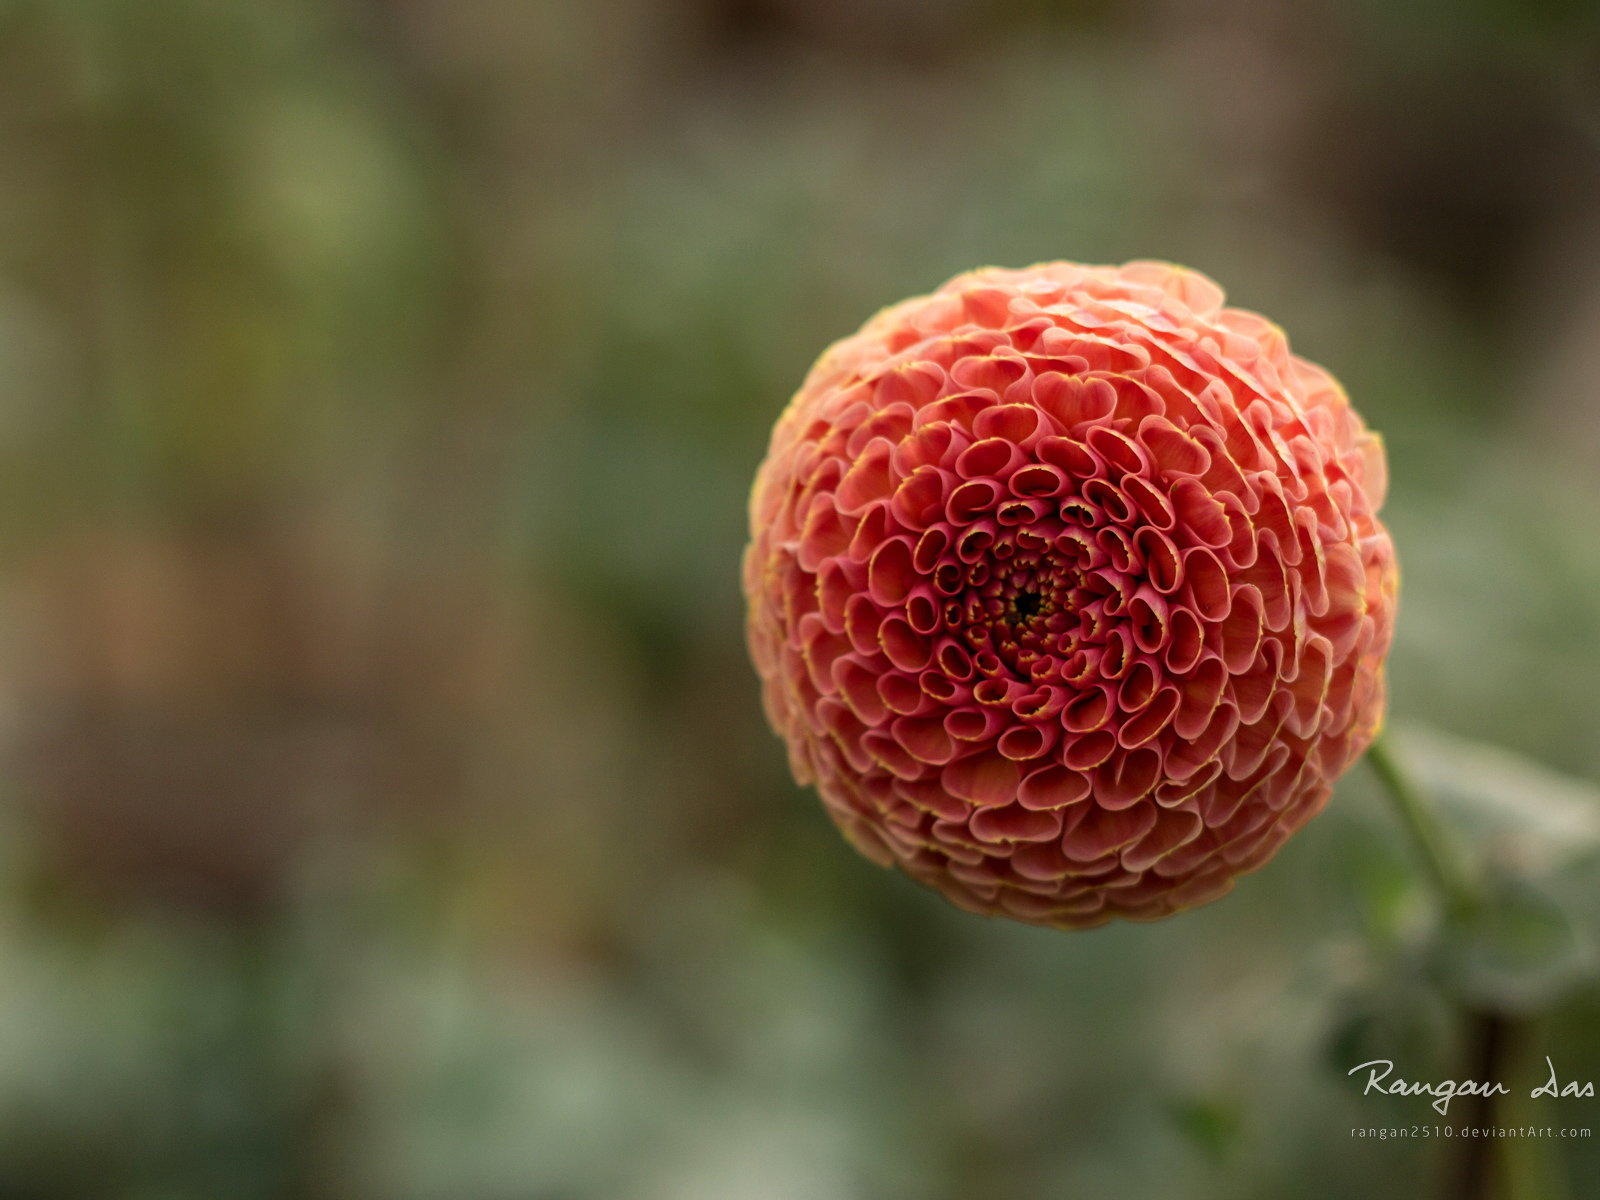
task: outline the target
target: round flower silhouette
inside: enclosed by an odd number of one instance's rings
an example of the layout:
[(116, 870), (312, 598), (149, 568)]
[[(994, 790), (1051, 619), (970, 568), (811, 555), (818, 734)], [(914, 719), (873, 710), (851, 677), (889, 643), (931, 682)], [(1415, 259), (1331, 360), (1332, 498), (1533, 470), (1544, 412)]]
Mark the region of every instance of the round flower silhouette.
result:
[(832, 818), (861, 853), (934, 887), (962, 908), (1065, 928), (1158, 918), (1220, 896), (1324, 806), (1336, 778), (1365, 750), (1380, 724), (1398, 578), (1392, 543), (1376, 515), (1386, 484), (1382, 449), (1326, 371), (1292, 355), (1282, 331), (1256, 314), (1223, 307), (1220, 288), (1195, 271), (1138, 261), (1118, 268), (1049, 263), (1020, 270), (981, 269), (884, 311), (823, 354), (778, 422), (754, 485), (743, 575), (750, 647), (771, 723), (787, 742), (796, 779), (815, 783)]

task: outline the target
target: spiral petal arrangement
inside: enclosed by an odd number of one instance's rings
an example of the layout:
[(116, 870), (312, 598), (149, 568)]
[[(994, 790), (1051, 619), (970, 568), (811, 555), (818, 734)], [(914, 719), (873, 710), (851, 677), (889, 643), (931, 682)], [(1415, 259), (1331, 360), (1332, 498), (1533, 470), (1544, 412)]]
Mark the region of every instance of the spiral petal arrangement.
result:
[(1327, 801), (1333, 782), (1371, 742), (1381, 720), (1398, 578), (1392, 542), (1376, 516), (1385, 488), (1384, 452), (1327, 372), (1293, 355), (1281, 330), (1255, 314), (1228, 307), (1209, 278), (1166, 263), (1137, 262), (1114, 268), (1060, 263), (972, 272), (883, 312), (823, 354), (778, 422), (753, 488), (744, 574), (749, 644), (770, 722), (787, 743), (796, 779), (815, 784), (832, 819), (861, 853), (933, 887), (964, 909), (1068, 929), (1162, 917), (1223, 895), (1240, 874), (1260, 866)]

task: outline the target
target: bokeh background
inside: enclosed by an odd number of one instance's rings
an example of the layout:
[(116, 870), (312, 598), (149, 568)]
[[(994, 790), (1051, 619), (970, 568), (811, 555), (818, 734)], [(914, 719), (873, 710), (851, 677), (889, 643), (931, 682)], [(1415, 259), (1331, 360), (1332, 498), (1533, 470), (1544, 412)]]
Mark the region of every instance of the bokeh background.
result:
[[(772, 421), (818, 350), (881, 306), (978, 264), (1165, 257), (1206, 270), (1335, 372), (1388, 443), (1405, 594), (1392, 668), (1393, 722), (1502, 746), (1545, 764), (1509, 825), (1594, 817), (1600, 741), (1600, 8), (1588, 0), (1137, 0), (478, 0), (8, 0), (0, 6), (0, 1195), (21, 1198), (343, 1197), (406, 1200), (790, 1200), (1417, 1195), (1438, 1176), (1441, 1144), (1352, 1140), (1351, 1127), (1431, 1121), (1423, 1101), (1361, 1100), (1345, 1069), (1383, 1055), (1417, 1079), (1449, 1076), (1461, 1037), (1409, 947), (1421, 906), (1393, 820), (1358, 767), (1325, 814), (1226, 901), (1164, 924), (1072, 936), (969, 917), (851, 854), (786, 771), (744, 656), (737, 578), (747, 487)], [(1567, 1078), (1600, 1079), (1600, 992), (1579, 985), (1545, 1006), (1537, 1038)], [(1546, 1195), (1600, 1196), (1600, 1142), (1547, 1147)], [(1546, 1122), (1597, 1125), (1593, 1100), (1544, 1107)]]

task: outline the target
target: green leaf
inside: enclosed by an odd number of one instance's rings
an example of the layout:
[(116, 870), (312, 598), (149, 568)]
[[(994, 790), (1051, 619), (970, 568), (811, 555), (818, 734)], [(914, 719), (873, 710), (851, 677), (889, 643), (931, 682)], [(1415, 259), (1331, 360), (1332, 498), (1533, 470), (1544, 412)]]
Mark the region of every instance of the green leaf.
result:
[(1440, 930), (1434, 965), (1448, 988), (1472, 1004), (1521, 1013), (1545, 1007), (1600, 978), (1600, 889), (1594, 885), (1600, 866), (1600, 790), (1509, 752), (1431, 732), (1408, 730), (1396, 738), (1397, 753), (1437, 804), (1453, 834), (1468, 846), (1479, 872), (1485, 902), (1474, 912), (1447, 918)]
[(1600, 862), (1600, 787), (1559, 773), (1506, 750), (1411, 727), (1395, 734), (1398, 755), (1445, 811), (1448, 819), (1467, 834), (1488, 839), (1491, 856), (1540, 875), (1576, 868), (1588, 869)]
[(1532, 880), (1512, 877), (1491, 880), (1486, 903), (1474, 913), (1447, 921), (1440, 935), (1438, 965), (1448, 987), (1475, 1006), (1524, 1013), (1542, 1010), (1596, 979), (1596, 955), (1592, 937), (1586, 935), (1563, 904)]

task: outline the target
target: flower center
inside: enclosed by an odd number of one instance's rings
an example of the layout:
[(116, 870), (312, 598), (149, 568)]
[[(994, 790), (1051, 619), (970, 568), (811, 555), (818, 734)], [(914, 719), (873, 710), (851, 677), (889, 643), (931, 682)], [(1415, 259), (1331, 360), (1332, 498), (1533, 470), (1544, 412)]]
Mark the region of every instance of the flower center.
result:
[(981, 675), (999, 675), (1029, 681), (1050, 673), (1049, 661), (1059, 661), (1076, 647), (1082, 625), (1080, 609), (1090, 598), (1085, 592), (1081, 564), (1055, 550), (1042, 536), (1002, 537), (964, 563), (951, 563), (935, 575), (936, 587), (944, 594), (944, 627), (960, 638), (974, 656), (973, 664)]
[(1044, 605), (1044, 598), (1039, 592), (1029, 589), (1025, 589), (1013, 596), (1012, 604), (1013, 624), (1025, 622), (1039, 613)]

